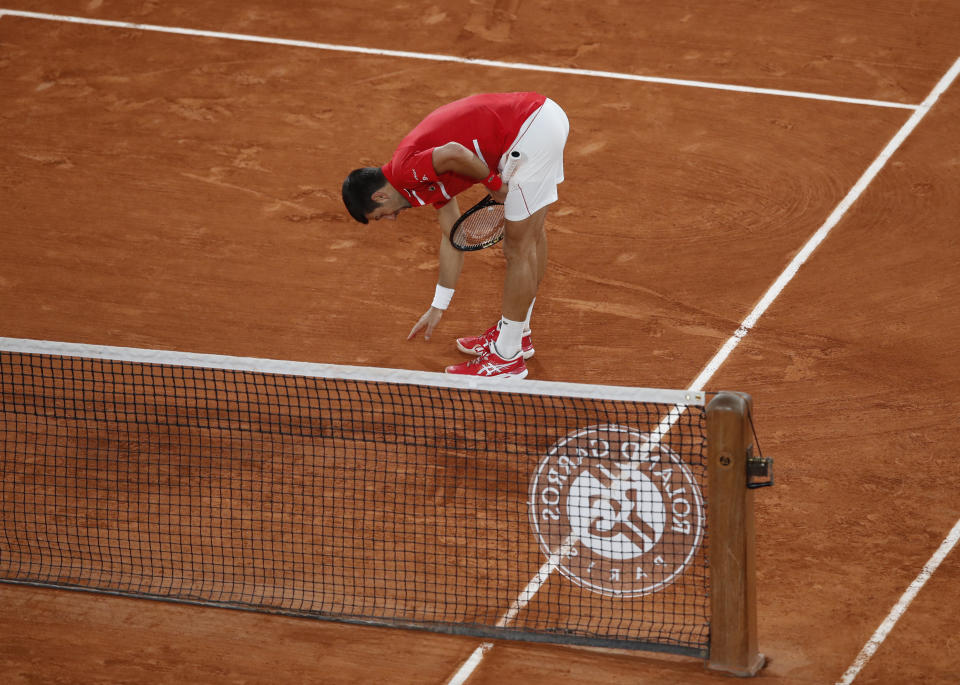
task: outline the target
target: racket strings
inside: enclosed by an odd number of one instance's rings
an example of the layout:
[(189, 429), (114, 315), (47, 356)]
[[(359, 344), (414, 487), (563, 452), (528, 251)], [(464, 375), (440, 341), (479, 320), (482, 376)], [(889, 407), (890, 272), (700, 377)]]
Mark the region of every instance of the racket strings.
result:
[(501, 203), (484, 207), (464, 218), (458, 228), (454, 237), (455, 243), (463, 247), (473, 247), (485, 244), (498, 239), (502, 236), (505, 224), (504, 207)]

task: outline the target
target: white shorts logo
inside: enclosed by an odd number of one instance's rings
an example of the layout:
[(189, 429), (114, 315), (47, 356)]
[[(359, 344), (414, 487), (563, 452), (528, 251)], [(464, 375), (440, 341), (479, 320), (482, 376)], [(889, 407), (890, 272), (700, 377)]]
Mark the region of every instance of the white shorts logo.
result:
[(558, 555), (560, 571), (576, 584), (609, 596), (631, 596), (655, 593), (671, 583), (683, 570), (699, 548), (703, 533), (703, 507), (701, 491), (694, 477), (677, 453), (651, 436), (630, 428), (614, 425), (598, 425), (575, 431), (558, 441), (542, 459), (530, 482), (529, 512), (541, 549), (548, 558)]

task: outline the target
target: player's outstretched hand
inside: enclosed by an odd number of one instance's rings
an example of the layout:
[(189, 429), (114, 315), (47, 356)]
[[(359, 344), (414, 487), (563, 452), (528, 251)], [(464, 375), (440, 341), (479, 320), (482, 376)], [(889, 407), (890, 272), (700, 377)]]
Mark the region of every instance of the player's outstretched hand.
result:
[(433, 331), (439, 323), (443, 314), (443, 310), (438, 309), (431, 307), (426, 313), (422, 315), (418, 321), (413, 327), (408, 335), (407, 340), (413, 339), (419, 331), (423, 330), (425, 340), (429, 341), (432, 335)]

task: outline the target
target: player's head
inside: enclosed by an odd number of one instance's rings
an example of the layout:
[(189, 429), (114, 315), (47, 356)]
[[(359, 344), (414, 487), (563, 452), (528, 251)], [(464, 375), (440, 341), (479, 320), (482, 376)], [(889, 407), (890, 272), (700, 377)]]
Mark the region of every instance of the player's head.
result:
[(343, 183), (342, 190), (343, 201), (351, 216), (360, 223), (367, 224), (370, 218), (377, 219), (385, 217), (394, 218), (398, 211), (409, 206), (389, 184), (380, 167), (365, 167), (351, 171)]

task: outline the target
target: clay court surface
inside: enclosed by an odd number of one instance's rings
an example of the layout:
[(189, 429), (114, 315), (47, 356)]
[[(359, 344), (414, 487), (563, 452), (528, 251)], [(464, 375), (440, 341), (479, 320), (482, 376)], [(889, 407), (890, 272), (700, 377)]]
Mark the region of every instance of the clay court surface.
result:
[[(498, 248), (469, 256), (453, 304), (431, 342), (404, 339), (433, 296), (438, 235), (432, 209), (404, 213), (397, 223), (355, 224), (342, 209), (338, 187), (350, 168), (386, 162), (400, 138), (434, 107), (477, 91), (538, 90), (562, 104), (571, 121), (564, 184), (547, 220), (551, 259), (533, 319), (537, 353), (529, 364), (532, 379), (686, 389), (960, 57), (960, 5), (954, 2), (569, 2), (387, 3), (363, 9), (352, 2), (5, 1), (0, 9), (701, 82), (826, 95), (828, 99), (369, 54), (0, 15), (0, 336), (437, 372), (460, 358), (452, 338), (482, 331), (497, 319), (504, 262)], [(752, 394), (760, 446), (775, 459), (776, 486), (756, 494), (759, 643), (769, 662), (755, 682), (830, 683), (840, 680), (960, 519), (958, 340), (960, 336), (960, 84), (951, 83), (709, 381), (707, 390), (734, 389)], [(445, 683), (481, 643), (478, 639), (0, 584), (0, 680), (7, 683)], [(960, 681), (960, 552), (951, 550), (856, 676), (856, 683), (954, 683)], [(469, 678), (468, 683), (724, 683), (692, 658), (498, 641)]]

